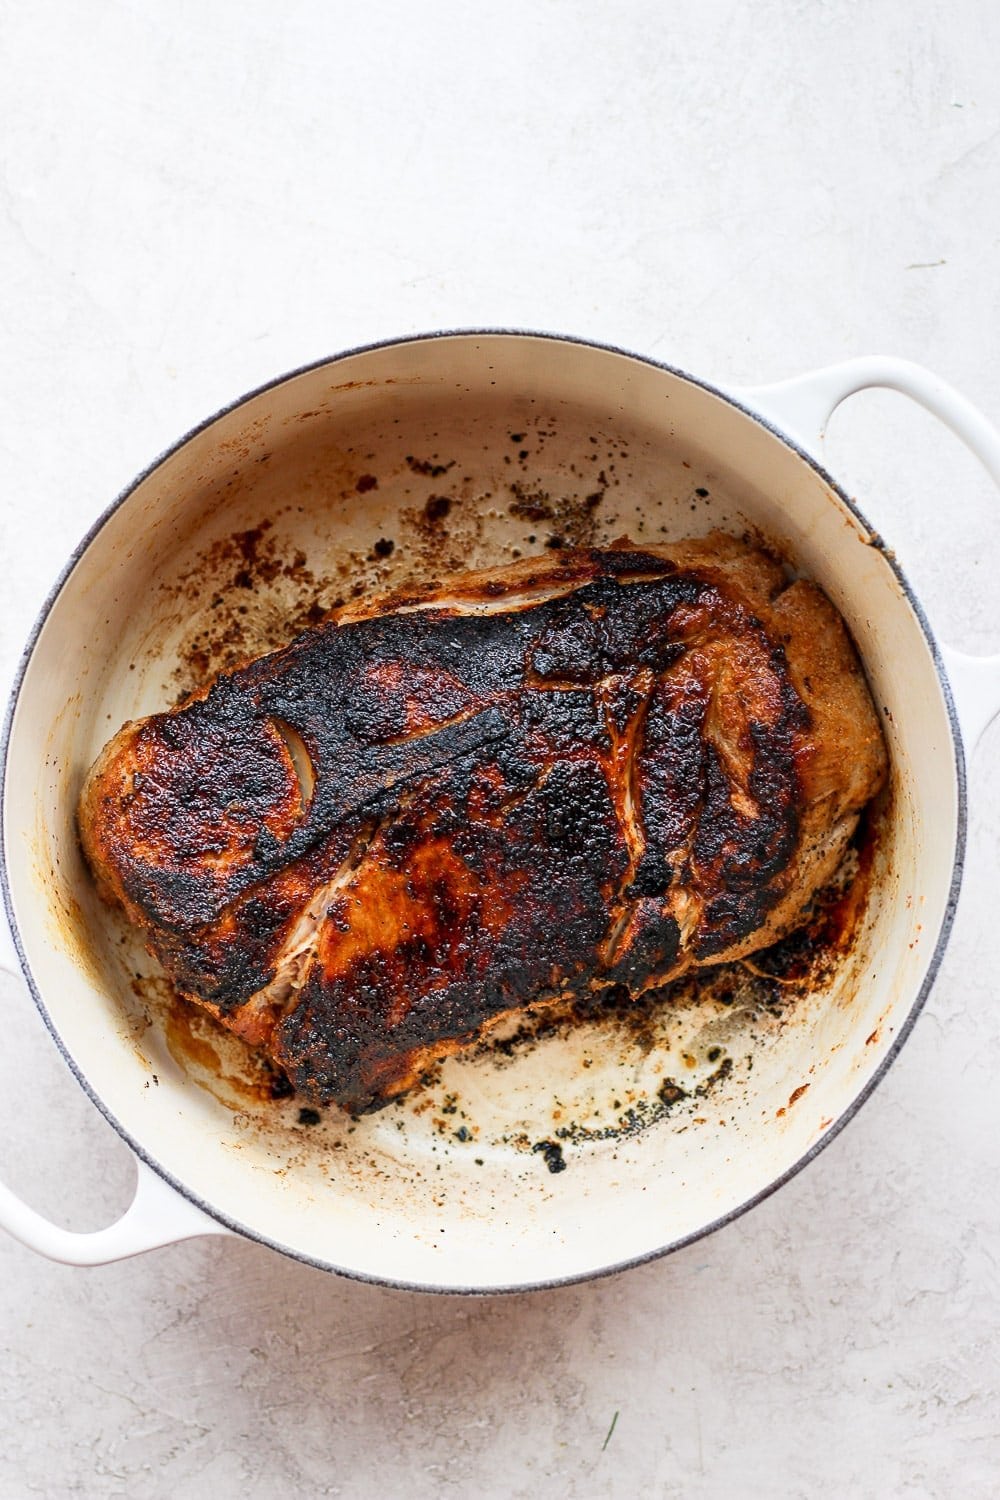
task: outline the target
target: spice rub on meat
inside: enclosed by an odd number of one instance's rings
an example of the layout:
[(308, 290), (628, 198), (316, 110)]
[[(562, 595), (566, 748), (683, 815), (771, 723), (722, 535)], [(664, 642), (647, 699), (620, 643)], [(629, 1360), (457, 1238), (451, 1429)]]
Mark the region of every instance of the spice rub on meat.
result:
[(636, 996), (689, 968), (749, 955), (788, 931), (837, 865), (862, 809), (886, 776), (886, 749), (863, 674), (842, 620), (817, 586), (788, 578), (769, 555), (727, 535), (666, 546), (574, 550), (344, 607), (282, 649), (224, 674), (175, 709), (126, 725), (105, 748), (87, 779), (78, 808), (82, 844), (103, 896), (122, 905), (178, 990), (270, 1057), (308, 1099), (363, 1112), (410, 1088), (433, 1059), (466, 1046), (525, 1004), (617, 985)]

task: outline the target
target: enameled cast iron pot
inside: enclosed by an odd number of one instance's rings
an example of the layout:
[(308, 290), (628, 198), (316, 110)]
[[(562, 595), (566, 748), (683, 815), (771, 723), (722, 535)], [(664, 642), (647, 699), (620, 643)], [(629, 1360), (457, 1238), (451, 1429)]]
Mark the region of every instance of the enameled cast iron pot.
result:
[[(642, 357), (587, 343), (533, 334), (471, 332), (409, 339), (348, 353), (295, 373), (241, 400), (180, 441), (114, 503), (81, 544), (45, 606), (24, 654), (8, 713), (3, 749), (3, 890), (13, 941), (7, 967), (22, 971), (54, 1039), (82, 1085), (137, 1155), (136, 1198), (118, 1223), (93, 1235), (60, 1230), (0, 1188), (0, 1224), (43, 1254), (75, 1264), (97, 1264), (195, 1235), (239, 1233), (324, 1268), (413, 1288), (481, 1291), (547, 1285), (600, 1274), (655, 1256), (708, 1232), (772, 1192), (838, 1132), (885, 1072), (920, 1011), (949, 934), (959, 883), (966, 823), (964, 754), (1000, 707), (1000, 659), (971, 659), (940, 647), (892, 554), (816, 458), (827, 416), (849, 394), (876, 385), (903, 391), (949, 424), (1000, 481), (1000, 435), (955, 392), (919, 367), (882, 357), (857, 360), (775, 386), (732, 394)], [(434, 1099), (458, 1098), (450, 1120), (411, 1101), (362, 1120), (301, 1127), (294, 1106), (245, 1104), (177, 1062), (134, 971), (147, 963), (94, 893), (74, 837), (74, 807), (84, 772), (113, 730), (177, 696), (176, 662), (214, 606), (208, 574), (235, 532), (251, 533), (276, 563), (303, 553), (316, 580), (379, 586), (455, 564), (494, 564), (576, 525), (592, 494), (588, 535), (597, 541), (753, 528), (823, 586), (851, 626), (883, 718), (894, 771), (866, 910), (856, 942), (832, 980), (768, 1031), (743, 1014), (684, 1012), (662, 1042), (668, 1059), (602, 1043), (600, 1032), (548, 1040), (512, 1060), (449, 1062)], [(557, 1137), (559, 1119), (596, 1120), (647, 1096), (681, 1053), (693, 1067), (688, 1101), (647, 1126), (567, 1142), (559, 1174), (530, 1145)], [(291, 608), (288, 578), (273, 566), (252, 599), (258, 620)], [(698, 1068), (722, 1048), (733, 1068), (699, 1099)], [(423, 524), (450, 508), (447, 531)], [(561, 498), (560, 520), (544, 514), (552, 495)]]

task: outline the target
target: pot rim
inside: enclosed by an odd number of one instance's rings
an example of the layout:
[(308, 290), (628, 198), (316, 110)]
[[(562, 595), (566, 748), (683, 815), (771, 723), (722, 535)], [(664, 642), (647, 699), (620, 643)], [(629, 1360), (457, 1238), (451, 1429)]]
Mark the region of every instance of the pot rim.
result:
[(537, 1280), (493, 1286), (428, 1284), (342, 1267), (304, 1252), (238, 1222), (208, 1202), (159, 1163), (110, 1110), (69, 1053), (47, 1009), (24, 952), (10, 888), (6, 849), (7, 772), (12, 728), (26, 672), (42, 629), (74, 570), (105, 525), (159, 467), (202, 432), (252, 400), (303, 375), (359, 355), (446, 338), (541, 339), (620, 356), (684, 380), (740, 410), (804, 461), (869, 532), (876, 533), (864, 514), (817, 458), (760, 412), (721, 387), (666, 362), (608, 342), (555, 332), (503, 327), (447, 328), (381, 339), (307, 362), (260, 384), (216, 410), (159, 453), (105, 508), (74, 548), (44, 600), (20, 655), (0, 734), (0, 891), (8, 925), (23, 975), (39, 1013), (62, 1058), (90, 1100), (135, 1155), (182, 1197), (235, 1234), (323, 1271), (394, 1290), (450, 1295), (483, 1296), (547, 1290), (608, 1277), (677, 1252), (731, 1223), (770, 1197), (814, 1160), (854, 1118), (884, 1078), (912, 1030), (938, 974), (951, 933), (963, 875), (967, 833), (967, 777), (960, 723), (939, 646), (921, 603), (891, 549), (882, 546), (882, 552), (920, 626), (942, 691), (952, 737), (957, 799), (955, 850), (946, 906), (924, 978), (893, 1041), (875, 1072), (828, 1129), (788, 1168), (741, 1203), (688, 1234), (666, 1244), (600, 1268)]

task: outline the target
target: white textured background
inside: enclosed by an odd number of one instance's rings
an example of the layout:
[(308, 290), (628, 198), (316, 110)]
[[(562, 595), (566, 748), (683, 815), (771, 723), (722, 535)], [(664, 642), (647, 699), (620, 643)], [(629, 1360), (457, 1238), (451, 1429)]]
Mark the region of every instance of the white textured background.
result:
[[(127, 3), (0, 0), (0, 515), (3, 567), (0, 668), (9, 679), (21, 641), (65, 554), (118, 489), (184, 429), (241, 391), (291, 366), (379, 336), (464, 324), (533, 326), (613, 340), (723, 382), (767, 380), (860, 352), (892, 352), (928, 363), (1000, 418), (1000, 9), (993, 0), (691, 0), (670, 4), (580, 0)], [(912, 1039), (871, 1103), (809, 1170), (743, 1220), (677, 1256), (598, 1284), (510, 1299), (427, 1298), (342, 1282), (237, 1241), (199, 1241), (91, 1273), (53, 1267), (0, 1236), (0, 1496), (254, 1499), (273, 1496), (751, 1497), (992, 1497), (1000, 1493), (1000, 1296), (998, 1278), (1000, 730), (983, 740), (971, 777), (973, 812), (965, 896), (942, 974)], [(1000, 517), (990, 484), (949, 435), (897, 396), (861, 396), (834, 419), (829, 460), (897, 548), (942, 637), (971, 650), (999, 650)], [(3, 983), (1, 1176), (61, 1222), (84, 1228), (110, 1221), (130, 1195), (128, 1154), (65, 1070), (21, 987)]]

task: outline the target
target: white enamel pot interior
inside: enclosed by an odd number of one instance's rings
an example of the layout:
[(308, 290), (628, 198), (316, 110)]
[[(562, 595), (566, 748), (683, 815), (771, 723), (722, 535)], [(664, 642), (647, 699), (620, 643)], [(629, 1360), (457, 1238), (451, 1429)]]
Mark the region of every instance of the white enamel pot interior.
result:
[[(836, 402), (867, 384), (894, 384), (939, 410), (998, 472), (1000, 443), (983, 419), (922, 371), (890, 361), (859, 362), (769, 390), (731, 397), (673, 370), (612, 349), (534, 334), (468, 333), (407, 340), (351, 353), (284, 378), (212, 419), (152, 466), (94, 527), (53, 592), (26, 652), (8, 720), (3, 795), (4, 890), (21, 966), (51, 1031), (83, 1085), (141, 1159), (137, 1200), (119, 1224), (94, 1236), (67, 1235), (0, 1191), (0, 1222), (44, 1253), (78, 1263), (101, 1261), (197, 1233), (236, 1231), (321, 1267), (427, 1290), (524, 1288), (598, 1275), (684, 1244), (760, 1199), (812, 1156), (857, 1107), (898, 1048), (926, 993), (950, 925), (963, 848), (964, 786), (960, 738), (939, 654), (907, 585), (866, 523), (805, 449)], [(328, 605), (338, 591), (432, 577), (542, 549), (555, 531), (590, 540), (679, 538), (716, 528), (760, 533), (824, 588), (847, 619), (865, 664), (892, 755), (892, 787), (860, 938), (832, 981), (772, 1026), (751, 1015), (687, 1007), (646, 1053), (590, 1025), (503, 1057), (450, 1060), (427, 1092), (353, 1124), (334, 1110), (318, 1125), (299, 1124), (298, 1104), (255, 1103), (224, 1078), (200, 1077), (169, 1044), (148, 983), (134, 979), (153, 965), (95, 894), (77, 848), (73, 811), (85, 769), (121, 722), (167, 706), (192, 679), (191, 642), (227, 621), (248, 647), (276, 644), (310, 588)], [(978, 731), (1000, 698), (1000, 669), (955, 658), (970, 727)], [(234, 604), (231, 536), (265, 525), (255, 544), (275, 564)], [(631, 1134), (624, 1128), (681, 1068), (688, 1099)], [(542, 1141), (560, 1142), (566, 1170), (551, 1172)], [(720, 1050), (733, 1060), (729, 1075), (707, 1085)], [(568, 1120), (588, 1126), (568, 1139), (558, 1133)], [(222, 1073), (239, 1071), (224, 1048)]]

